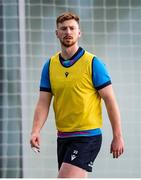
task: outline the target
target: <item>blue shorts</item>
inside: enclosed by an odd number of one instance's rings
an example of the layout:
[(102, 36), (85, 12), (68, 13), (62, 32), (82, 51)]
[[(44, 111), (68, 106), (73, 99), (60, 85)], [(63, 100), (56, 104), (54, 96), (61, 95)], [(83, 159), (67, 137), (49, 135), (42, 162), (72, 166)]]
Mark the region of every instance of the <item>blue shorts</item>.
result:
[(99, 135), (88, 137), (77, 137), (59, 138), (57, 140), (57, 146), (58, 164), (58, 165), (59, 170), (63, 162), (71, 164), (81, 168), (89, 172), (92, 172), (92, 169), (94, 161), (98, 154), (100, 150), (102, 141), (102, 136), (101, 134)]

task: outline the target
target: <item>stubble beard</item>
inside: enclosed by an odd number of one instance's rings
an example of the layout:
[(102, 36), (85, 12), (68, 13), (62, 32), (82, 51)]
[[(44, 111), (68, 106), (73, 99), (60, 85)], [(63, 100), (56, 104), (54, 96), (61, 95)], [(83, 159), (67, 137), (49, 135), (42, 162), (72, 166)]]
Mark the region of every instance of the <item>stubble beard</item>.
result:
[(63, 46), (68, 48), (69, 47), (74, 46), (72, 45), (76, 44), (77, 41), (65, 42), (65, 40), (63, 41), (64, 40), (60, 40), (60, 42)]

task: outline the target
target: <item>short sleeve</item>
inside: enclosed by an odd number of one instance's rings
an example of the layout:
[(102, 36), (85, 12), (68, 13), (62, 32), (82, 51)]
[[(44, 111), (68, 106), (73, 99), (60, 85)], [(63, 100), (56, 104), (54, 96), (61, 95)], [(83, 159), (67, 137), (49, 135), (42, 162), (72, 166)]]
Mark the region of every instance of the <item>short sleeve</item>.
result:
[(92, 78), (94, 86), (97, 90), (99, 90), (111, 84), (111, 78), (109, 74), (105, 64), (99, 59), (96, 57), (94, 57), (92, 64)]
[(40, 91), (42, 91), (51, 92), (51, 88), (50, 81), (49, 72), (50, 60), (47, 60), (45, 64), (44, 65), (43, 69), (42, 70), (40, 84)]

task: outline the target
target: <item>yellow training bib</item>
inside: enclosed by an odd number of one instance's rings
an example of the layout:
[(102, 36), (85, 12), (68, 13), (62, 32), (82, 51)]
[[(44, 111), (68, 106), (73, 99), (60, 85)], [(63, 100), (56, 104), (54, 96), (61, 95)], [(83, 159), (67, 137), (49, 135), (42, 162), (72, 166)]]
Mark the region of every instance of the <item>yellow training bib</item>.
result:
[(81, 56), (79, 60), (75, 62), (72, 66), (68, 67), (64, 67), (61, 63), (59, 59), (59, 53), (52, 57), (50, 63), (50, 80), (52, 92), (54, 96), (54, 100), (53, 104), (55, 115), (57, 129), (62, 132), (69, 132), (87, 130), (98, 128), (102, 127), (102, 117), (101, 98), (96, 90), (93, 85), (92, 78), (92, 61), (95, 56), (85, 51), (84, 55)]

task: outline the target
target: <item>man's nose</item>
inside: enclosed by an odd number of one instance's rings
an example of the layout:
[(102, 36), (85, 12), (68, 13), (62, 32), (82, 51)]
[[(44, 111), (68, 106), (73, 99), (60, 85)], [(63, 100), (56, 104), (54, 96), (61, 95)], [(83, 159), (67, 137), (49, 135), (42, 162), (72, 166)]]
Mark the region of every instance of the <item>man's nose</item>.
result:
[(66, 33), (69, 34), (71, 33), (71, 31), (69, 27), (67, 28), (66, 29)]

